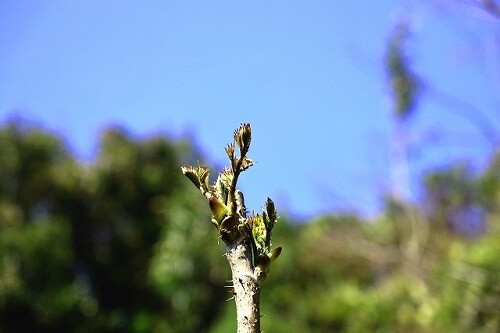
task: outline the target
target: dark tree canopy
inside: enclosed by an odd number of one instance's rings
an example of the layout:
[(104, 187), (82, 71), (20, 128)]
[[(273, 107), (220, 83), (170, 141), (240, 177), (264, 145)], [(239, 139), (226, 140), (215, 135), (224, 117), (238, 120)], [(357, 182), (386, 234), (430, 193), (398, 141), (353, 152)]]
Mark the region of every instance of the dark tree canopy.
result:
[[(209, 206), (180, 172), (180, 165), (203, 160), (190, 141), (174, 141), (161, 136), (138, 139), (122, 129), (112, 128), (102, 134), (96, 159), (85, 163), (78, 160), (59, 137), (47, 131), (21, 123), (9, 123), (0, 129), (0, 332), (36, 331), (231, 332), (235, 327), (233, 305), (225, 301), (232, 296), (221, 288), (230, 277), (210, 220)], [(283, 215), (276, 226), (275, 243), (284, 245), (285, 252), (262, 288), (262, 326), (271, 332), (441, 331), (495, 332), (500, 326), (500, 291), (499, 183), (500, 175), (498, 154), (483, 173), (474, 173), (460, 165), (427, 174), (425, 198), (420, 207), (390, 203), (383, 214), (369, 223), (354, 215), (321, 216), (304, 223), (291, 222)], [(480, 229), (470, 229), (473, 221)]]

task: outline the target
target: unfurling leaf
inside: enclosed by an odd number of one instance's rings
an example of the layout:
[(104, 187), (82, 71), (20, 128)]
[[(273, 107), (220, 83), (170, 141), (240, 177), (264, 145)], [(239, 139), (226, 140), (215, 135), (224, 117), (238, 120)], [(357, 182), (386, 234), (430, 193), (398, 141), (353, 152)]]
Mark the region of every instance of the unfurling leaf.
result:
[(233, 177), (232, 171), (229, 169), (225, 168), (219, 175), (215, 184), (215, 196), (225, 204), (229, 203), (228, 202), (229, 191)]
[(226, 215), (227, 216), (229, 211), (226, 205), (219, 200), (218, 198), (213, 195), (209, 198), (209, 205), (212, 213), (212, 217), (216, 222), (216, 223), (220, 225), (220, 224)]
[(204, 191), (208, 191), (209, 185), (208, 183), (209, 179), (209, 168), (205, 166), (201, 166), (203, 167), (198, 167), (198, 175), (200, 180), (201, 186)]
[(190, 166), (182, 166), (181, 169), (184, 175), (198, 188), (200, 188), (201, 183), (200, 182), (200, 178), (199, 180), (198, 174), (195, 168)]
[(193, 167), (191, 166), (183, 166), (181, 169), (184, 175), (205, 195), (205, 192), (207, 192), (209, 187), (208, 185), (209, 171), (208, 167), (204, 166)]
[(221, 172), (220, 171), (219, 177), (218, 177), (223, 184), (225, 188), (229, 189), (233, 180), (234, 176), (233, 171), (227, 168), (223, 168), (225, 169)]

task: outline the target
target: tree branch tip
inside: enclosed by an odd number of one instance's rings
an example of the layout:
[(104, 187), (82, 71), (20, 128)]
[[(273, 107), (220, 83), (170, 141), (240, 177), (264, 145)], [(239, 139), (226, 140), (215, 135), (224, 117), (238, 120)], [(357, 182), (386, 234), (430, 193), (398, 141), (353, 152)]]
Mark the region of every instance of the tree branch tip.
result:
[[(263, 209), (263, 213), (247, 217), (248, 211), (245, 206), (243, 193), (237, 189), (237, 182), (240, 174), (255, 164), (247, 155), (251, 144), (251, 127), (249, 123), (241, 123), (232, 136), (234, 141), (225, 147), (225, 151), (230, 161), (230, 167), (221, 170), (214, 185), (208, 185), (209, 169), (205, 166), (185, 166), (181, 167), (183, 173), (202, 193), (207, 199), (211, 213), (211, 220), (218, 229), (218, 244), (222, 240), (226, 246), (226, 252), (222, 254), (229, 261), (233, 279), (222, 286), (233, 294), (227, 301), (235, 300), (237, 310), (238, 332), (260, 332), (260, 284), (266, 277), (269, 271), (270, 262), (278, 257), (281, 251), (281, 246), (271, 251), (271, 234), (277, 215), (273, 201), (268, 197)], [(234, 152), (237, 145), (239, 149), (239, 156)]]

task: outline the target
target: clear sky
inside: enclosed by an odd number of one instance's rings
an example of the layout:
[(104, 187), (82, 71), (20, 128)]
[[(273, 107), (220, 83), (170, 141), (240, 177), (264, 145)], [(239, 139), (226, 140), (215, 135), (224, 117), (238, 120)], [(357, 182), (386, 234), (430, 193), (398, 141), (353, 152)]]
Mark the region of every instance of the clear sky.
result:
[[(275, 200), (279, 209), (304, 217), (341, 210), (373, 214), (380, 208), (381, 198), (391, 187), (389, 148), (391, 105), (382, 64), (386, 41), (399, 17), (408, 14), (413, 30), (408, 51), (415, 70), (432, 86), (475, 105), (485, 116), (494, 130), (499, 128), (499, 67), (498, 22), (479, 11), (448, 1), (131, 1), (116, 0), (51, 1), (0, 0), (0, 122), (19, 117), (54, 131), (63, 136), (78, 157), (88, 161), (94, 156), (99, 133), (109, 125), (121, 125), (138, 137), (161, 133), (175, 137), (192, 136), (211, 162), (225, 164), (224, 145), (230, 141), (233, 130), (242, 122), (252, 123), (254, 141), (249, 155), (257, 164), (242, 176), (241, 186), (247, 195), (249, 209), (259, 210), (267, 195)], [(416, 153), (410, 159), (413, 192), (418, 194), (418, 178), (426, 170), (463, 159), (481, 168), (492, 152), (492, 147), (467, 117), (457, 115), (449, 103), (425, 93), (410, 124), (416, 139)], [(425, 135), (433, 130), (445, 135), (443, 141), (429, 140)]]

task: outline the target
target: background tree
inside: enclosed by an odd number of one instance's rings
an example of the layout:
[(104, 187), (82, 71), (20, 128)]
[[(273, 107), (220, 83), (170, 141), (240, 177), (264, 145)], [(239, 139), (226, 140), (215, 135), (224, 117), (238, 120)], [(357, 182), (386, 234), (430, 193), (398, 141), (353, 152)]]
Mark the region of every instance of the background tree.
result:
[[(111, 129), (102, 134), (99, 157), (93, 163), (81, 163), (67, 150), (61, 140), (49, 132), (20, 123), (11, 123), (0, 130), (0, 330), (7, 332), (26, 330), (115, 331), (232, 332), (236, 330), (234, 306), (226, 300), (231, 296), (222, 287), (230, 277), (212, 226), (207, 222), (211, 212), (206, 202), (183, 178), (179, 165), (203, 160), (188, 141), (173, 142), (161, 136), (138, 140), (121, 129)], [(500, 279), (497, 268), (500, 264), (499, 166), (497, 155), (483, 172), (475, 174), (460, 165), (430, 173), (426, 178), (425, 205), (409, 207), (393, 206), (371, 223), (354, 215), (321, 216), (301, 224), (284, 216), (276, 226), (274, 241), (288, 246), (264, 284), (261, 302), (262, 324), (269, 331), (349, 332), (362, 331), (451, 331), (494, 332), (499, 329)], [(480, 212), (479, 224), (481, 232), (457, 229), (452, 219), (468, 215), (454, 213), (461, 207), (473, 207)], [(394, 237), (395, 219), (399, 220), (402, 243)], [(399, 244), (404, 244), (408, 255), (402, 256)]]
[[(198, 310), (187, 319), (188, 325), (175, 317), (164, 318), (164, 312), (174, 313), (181, 301), (173, 299), (166, 289), (159, 288), (166, 282), (155, 279), (152, 273), (165, 263), (154, 260), (155, 244), (164, 244), (174, 226), (169, 221), (178, 211), (189, 191), (180, 180), (182, 175), (178, 170), (181, 148), (184, 158), (188, 156), (185, 142), (175, 145), (160, 137), (137, 141), (120, 129), (111, 129), (103, 133), (98, 157), (93, 165), (79, 164), (55, 136), (24, 124), (12, 123), (1, 131), (1, 160), (0, 251), (2, 259), (0, 273), (1, 327), (8, 331), (44, 329), (91, 330), (113, 330), (126, 328), (149, 331), (156, 327), (188, 332), (199, 329), (214, 320), (214, 299), (222, 299), (226, 296), (206, 282), (199, 297), (192, 298), (190, 308), (194, 307)], [(196, 263), (194, 267), (209, 276), (209, 267)], [(215, 274), (213, 286), (219, 286), (224, 278)], [(204, 263), (211, 258), (204, 252)]]

